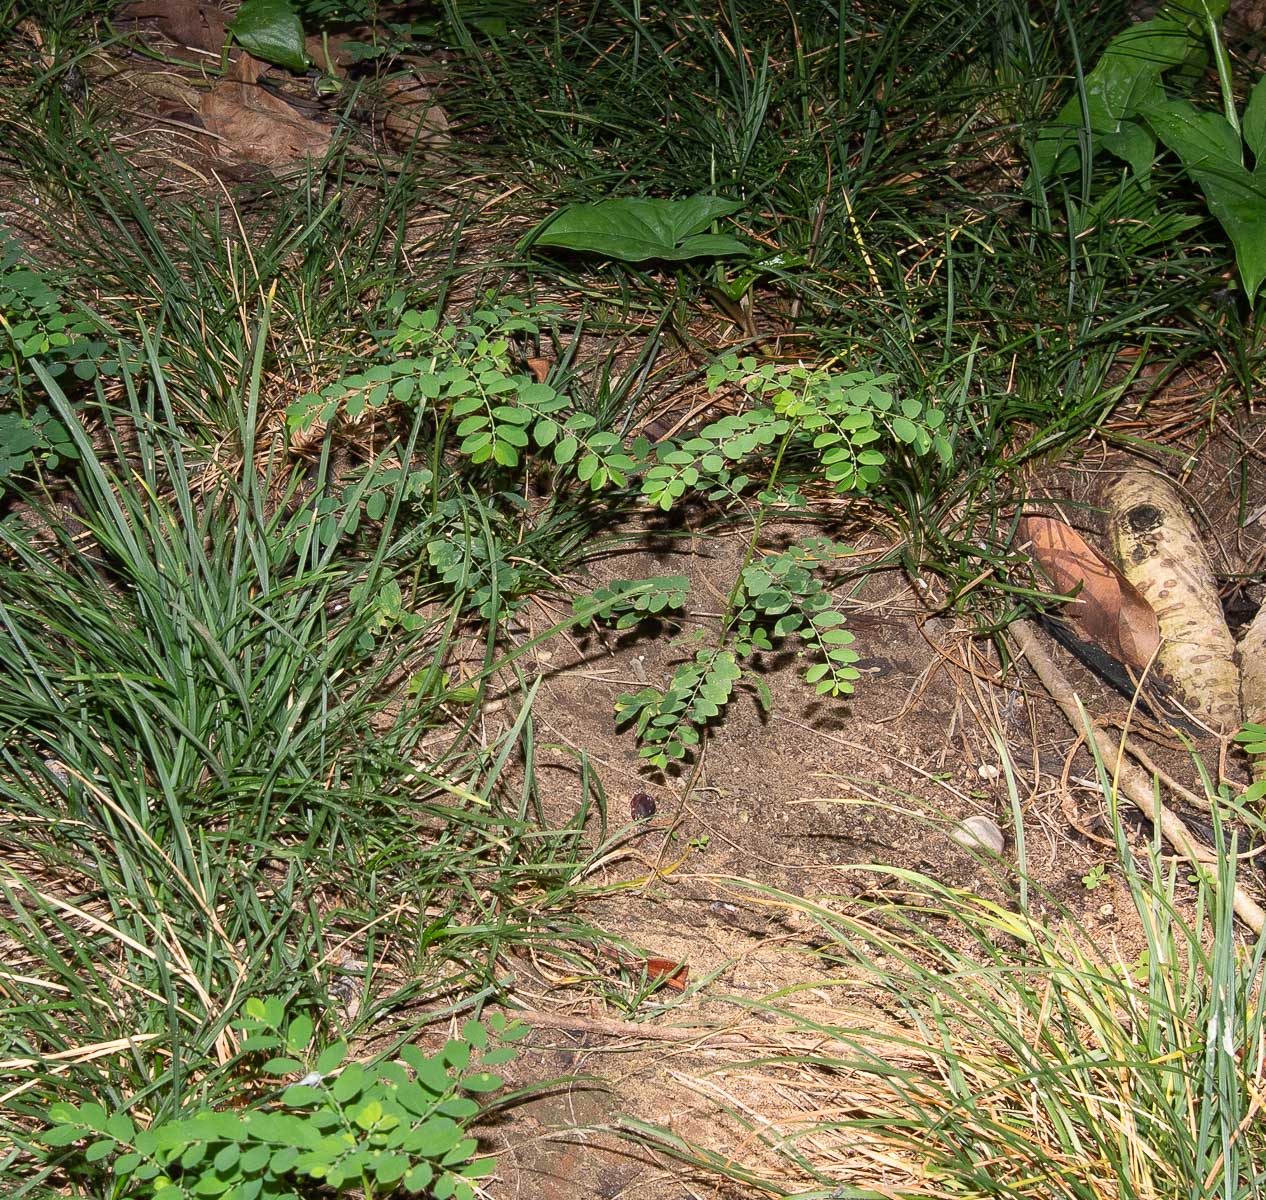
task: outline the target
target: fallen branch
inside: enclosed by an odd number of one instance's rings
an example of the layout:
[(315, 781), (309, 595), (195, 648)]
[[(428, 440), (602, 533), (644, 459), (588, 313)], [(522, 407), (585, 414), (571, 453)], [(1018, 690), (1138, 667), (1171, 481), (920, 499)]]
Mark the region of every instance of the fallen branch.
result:
[[(841, 1057), (862, 1054), (872, 1061), (882, 1052), (892, 1064), (917, 1065), (929, 1062), (929, 1053), (912, 1044), (904, 1047), (893, 1046), (896, 1040), (905, 1037), (905, 1031), (894, 1026), (889, 1034), (878, 1028), (866, 1031), (847, 1029), (848, 1037), (829, 1037), (822, 1033), (804, 1034), (802, 1030), (763, 1027), (750, 1033), (742, 1032), (734, 1023), (727, 1027), (698, 1027), (662, 1026), (611, 1018), (506, 1007), (501, 1010), (509, 1018), (521, 1020), (533, 1028), (550, 1029), (590, 1036), (676, 1043), (695, 1050), (739, 1049), (753, 1055), (759, 1046), (784, 1053), (811, 1054), (829, 1053)], [(872, 1013), (864, 1018), (874, 1025), (876, 1019)]]
[[(1134, 763), (1118, 760), (1118, 748), (1114, 740), (1101, 730), (1092, 726), (1091, 731), (1103, 761), (1116, 763), (1115, 781), (1118, 792), (1123, 795), (1157, 827), (1170, 845), (1192, 864), (1216, 864), (1217, 856), (1214, 850), (1195, 839), (1180, 818), (1156, 797), (1151, 779)], [(1059, 706), (1075, 732), (1082, 733), (1082, 717), (1075, 693), (1038, 639), (1036, 630), (1030, 622), (1021, 620), (1010, 626), (1017, 645), (1046, 689)], [(1234, 888), (1233, 907), (1236, 914), (1254, 933), (1261, 934), (1266, 927), (1266, 911), (1237, 883)]]
[(636, 1022), (604, 1017), (510, 1008), (503, 1010), (508, 1017), (520, 1019), (535, 1028), (550, 1028), (562, 1031), (606, 1037), (677, 1042), (751, 1046), (751, 1039), (714, 1028), (689, 1028), (652, 1025), (646, 1022)]

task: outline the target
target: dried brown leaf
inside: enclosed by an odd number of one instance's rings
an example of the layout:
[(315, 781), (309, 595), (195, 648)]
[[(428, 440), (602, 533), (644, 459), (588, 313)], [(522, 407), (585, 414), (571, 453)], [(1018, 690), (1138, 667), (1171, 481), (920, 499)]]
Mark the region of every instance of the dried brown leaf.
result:
[(310, 156), (321, 157), (328, 149), (332, 134), (328, 127), (301, 115), (283, 99), (264, 88), (257, 82), (264, 66), (243, 52), (239, 57), (230, 74), (205, 95), (200, 106), (201, 119), (207, 130), (218, 137), (222, 148), (230, 157), (267, 166), (285, 166)]
[(673, 960), (660, 957), (650, 957), (645, 960), (644, 967), (648, 979), (661, 981), (662, 985), (674, 991), (684, 991), (688, 983), (689, 971), (687, 966)]
[(1058, 592), (1077, 595), (1065, 607), (1065, 614), (1087, 639), (1128, 667), (1139, 678), (1152, 662), (1160, 646), (1160, 627), (1152, 606), (1112, 563), (1065, 523), (1053, 518), (1035, 515), (1020, 519), (1020, 537), (1030, 543), (1031, 554)]
[(218, 54), (226, 42), (228, 18), (218, 6), (201, 0), (139, 0), (123, 8), (123, 17), (135, 20), (153, 19), (159, 29), (178, 45)]

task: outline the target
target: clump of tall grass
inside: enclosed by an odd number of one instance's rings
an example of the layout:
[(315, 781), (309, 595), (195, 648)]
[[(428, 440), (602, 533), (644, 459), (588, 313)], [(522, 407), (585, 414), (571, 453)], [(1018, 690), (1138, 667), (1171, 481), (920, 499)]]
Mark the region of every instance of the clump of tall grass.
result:
[[(1117, 835), (1118, 863), (1092, 905), (1113, 896), (1112, 936), (1091, 927), (1027, 879), (1021, 837), (1017, 881), (995, 860), (976, 887), (955, 887), (915, 870), (859, 865), (840, 868), (844, 874), (866, 873), (870, 901), (831, 896), (814, 903), (782, 896), (817, 925), (816, 979), (755, 1003), (740, 1000), (798, 1050), (738, 1065), (738, 1070), (774, 1083), (781, 1106), (729, 1113), (807, 1183), (799, 1189), (777, 1186), (766, 1171), (750, 1173), (772, 1193), (811, 1197), (996, 1197), (1080, 1200), (1258, 1196), (1266, 1175), (1266, 1127), (1261, 1120), (1266, 1069), (1266, 1027), (1262, 1007), (1266, 936), (1247, 935), (1236, 924), (1232, 906), (1236, 875), (1250, 860), (1239, 854), (1239, 840), (1218, 822), (1219, 862), (1208, 870), (1162, 861), (1159, 838), (1139, 851), (1128, 846), (1110, 780), (1101, 770), (1101, 785)], [(730, 1174), (731, 1165), (660, 1130), (638, 1125), (632, 1131), (675, 1154)], [(747, 883), (756, 899), (769, 890)]]
[[(30, 1137), (54, 1097), (159, 1117), (232, 1094), (239, 1047), (231, 1026), (250, 996), (273, 996), (327, 1028), (384, 1021), (408, 997), (470, 1006), (498, 989), (498, 957), (519, 938), (552, 937), (551, 907), (563, 910), (586, 813), (563, 832), (538, 832), (529, 800), (507, 797), (501, 776), (532, 749), (528, 706), (502, 738), (480, 745), (450, 719), (480, 702), (493, 658), (473, 684), (451, 684), (443, 670), (461, 602), (418, 603), (426, 618), (386, 632), (374, 606), (355, 602), (356, 589), (393, 576), (410, 545), (392, 496), (369, 553), (348, 536), (329, 536), (313, 503), (298, 503), (289, 467), (254, 444), (267, 302), (243, 390), (237, 457), (214, 470), (175, 419), (161, 362), (150, 339), (144, 371), (124, 363), (117, 397), (98, 382), (96, 398), (73, 408), (52, 379), (36, 368), (80, 455), (61, 480), (28, 489), (0, 524), (0, 652), (8, 669), (0, 701), (0, 996), (0, 1057), (4, 1062), (0, 1122), (13, 1140), (12, 1175), (33, 1184), (51, 1169)], [(355, 523), (360, 510), (354, 495), (337, 520)]]
[[(738, 343), (767, 354), (895, 374), (900, 393), (944, 412), (954, 454), (950, 464), (930, 460), (895, 466), (878, 497), (904, 535), (891, 558), (942, 578), (949, 599), (998, 566), (996, 513), (1017, 500), (1019, 469), (1103, 427), (1151, 357), (1184, 362), (1234, 341), (1213, 298), (1219, 275), (1185, 184), (1159, 163), (1149, 193), (1103, 169), (1092, 179), (1035, 181), (1029, 168), (1034, 138), (1101, 48), (1130, 18), (1122, 9), (1023, 0), (885, 5), (769, 5), (694, 1), (676, 6), (565, 4), (535, 13), (517, 9), (497, 28), (450, 13), (457, 60), (443, 98), (456, 122), (478, 131), (483, 153), (523, 183), (517, 200), (542, 212), (568, 202), (612, 195), (722, 195), (743, 203), (734, 220), (760, 248), (754, 260), (642, 269), (537, 254), (525, 267), (546, 286), (604, 279), (619, 297), (675, 293), (669, 332), (704, 355)], [(1001, 595), (966, 592), (1001, 614)]]

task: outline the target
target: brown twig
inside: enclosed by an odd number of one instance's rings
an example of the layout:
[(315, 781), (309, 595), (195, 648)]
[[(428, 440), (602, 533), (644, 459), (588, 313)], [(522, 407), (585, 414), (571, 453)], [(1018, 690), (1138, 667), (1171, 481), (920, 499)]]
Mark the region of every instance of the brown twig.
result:
[[(1140, 767), (1124, 760), (1115, 741), (1096, 726), (1090, 729), (1103, 760), (1114, 764), (1114, 780), (1116, 788), (1157, 827), (1170, 845), (1192, 864), (1208, 864), (1218, 862), (1215, 851), (1195, 839), (1182, 821), (1154, 794), (1152, 781)], [(1038, 639), (1035, 628), (1029, 621), (1020, 620), (1010, 627), (1021, 651), (1049, 693), (1059, 706), (1075, 732), (1082, 733), (1083, 715), (1075, 693)], [(1235, 913), (1255, 934), (1261, 934), (1266, 927), (1266, 911), (1237, 883), (1234, 887), (1233, 904)]]
[(827, 1053), (843, 1056), (862, 1052), (870, 1056), (883, 1052), (894, 1063), (911, 1064), (926, 1063), (929, 1055), (914, 1044), (897, 1047), (893, 1045), (894, 1034), (881, 1027), (873, 1013), (865, 1018), (874, 1024), (867, 1031), (849, 1029), (846, 1036), (830, 1037), (821, 1032), (790, 1031), (777, 1027), (745, 1032), (738, 1026), (689, 1028), (677, 1026), (664, 1026), (597, 1016), (507, 1008), (504, 1015), (533, 1027), (604, 1037), (675, 1043), (701, 1050), (729, 1048), (755, 1053), (758, 1047), (777, 1047), (799, 1053)]

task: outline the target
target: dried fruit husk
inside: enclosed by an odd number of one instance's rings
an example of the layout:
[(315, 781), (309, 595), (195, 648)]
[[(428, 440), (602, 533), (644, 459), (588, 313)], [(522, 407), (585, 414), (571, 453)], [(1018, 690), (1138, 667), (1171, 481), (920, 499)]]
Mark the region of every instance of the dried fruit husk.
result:
[[(1241, 690), (1244, 721), (1266, 726), (1266, 605), (1243, 632), (1238, 645), (1241, 668)], [(1255, 782), (1266, 778), (1266, 755), (1255, 755), (1252, 763)]]
[(1164, 640), (1157, 658), (1160, 666), (1194, 714), (1220, 733), (1230, 733), (1241, 724), (1240, 679), (1235, 643), (1225, 621), (1209, 557), (1177, 489), (1160, 475), (1131, 469), (1107, 487), (1102, 500), (1107, 509), (1113, 552), (1123, 573), (1149, 603), (1156, 614)]

